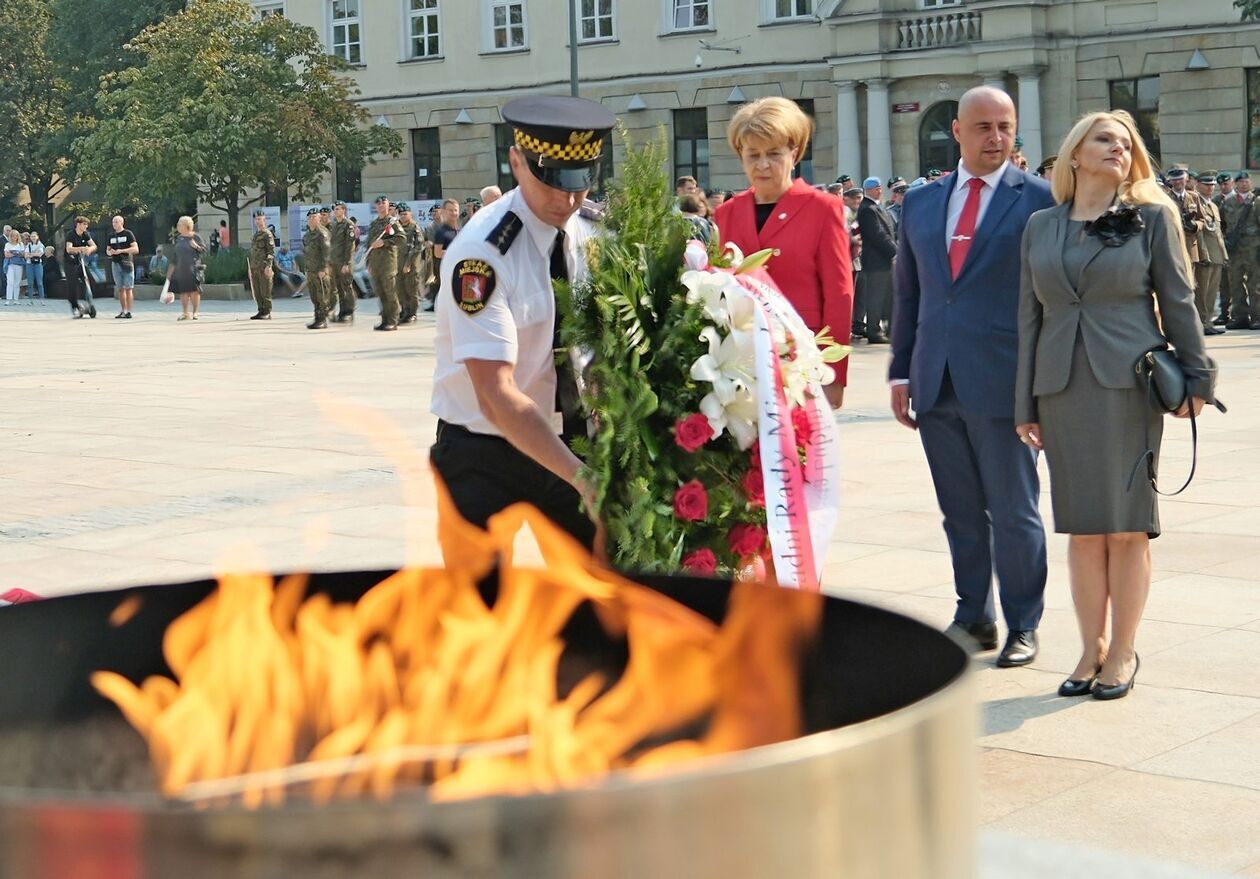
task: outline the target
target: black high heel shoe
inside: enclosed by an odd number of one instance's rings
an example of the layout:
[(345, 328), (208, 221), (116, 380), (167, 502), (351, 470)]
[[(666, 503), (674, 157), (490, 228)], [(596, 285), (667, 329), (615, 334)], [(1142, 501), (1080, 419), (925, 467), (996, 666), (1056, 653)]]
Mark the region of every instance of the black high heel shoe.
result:
[(1096, 679), (1102, 670), (1100, 664), (1090, 677), (1083, 680), (1068, 678), (1058, 687), (1058, 695), (1062, 697), (1077, 697), (1089, 695)]
[(1135, 652), (1135, 668), (1133, 674), (1127, 682), (1110, 686), (1103, 686), (1095, 685), (1092, 691), (1093, 698), (1100, 700), (1113, 700), (1125, 697), (1134, 686), (1137, 673), (1140, 668), (1140, 658)]

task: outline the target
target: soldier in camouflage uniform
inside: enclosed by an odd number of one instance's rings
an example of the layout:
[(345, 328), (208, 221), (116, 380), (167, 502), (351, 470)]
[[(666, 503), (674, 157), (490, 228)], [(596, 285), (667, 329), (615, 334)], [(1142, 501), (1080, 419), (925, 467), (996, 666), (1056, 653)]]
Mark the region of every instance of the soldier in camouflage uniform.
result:
[(257, 312), (250, 320), (271, 320), (275, 246), (275, 242), (271, 232), (267, 227), (265, 213), (259, 210), (254, 212), (253, 219), (255, 231), (251, 242), (248, 263), (251, 287), (257, 306)]
[(395, 219), (390, 216), (390, 201), (383, 195), (374, 200), (377, 216), (370, 225), (367, 232), (368, 247), (367, 264), (373, 288), (380, 301), (381, 322), (373, 328), (379, 331), (397, 331), (399, 316), (399, 304), (395, 287), (395, 277), (398, 271), (398, 260), (403, 237), (400, 233)]
[(331, 296), (329, 278), (330, 241), (328, 232), (322, 225), (320, 218), (320, 209), (316, 207), (309, 210), (307, 214), (307, 229), (303, 237), (303, 261), (307, 274), (307, 282), (314, 311), (314, 321), (307, 325), (307, 329), (322, 329), (328, 327), (327, 318), (331, 308)]
[(416, 322), (420, 304), (421, 266), (426, 247), (426, 242), (419, 224), (414, 221), (409, 205), (402, 203), (398, 205), (399, 225), (403, 242), (399, 250), (399, 269), (396, 275), (396, 288), (401, 310), (399, 322), (403, 324)]
[(338, 313), (333, 320), (338, 323), (352, 323), (356, 302), (353, 280), (351, 274), (355, 248), (355, 228), (353, 222), (348, 218), (345, 202), (339, 201), (334, 204), (334, 218), (330, 228), (331, 236), (331, 281), (339, 307)]
[(1228, 199), (1221, 205), (1222, 221), (1225, 231), (1227, 255), (1229, 260), (1231, 322), (1226, 324), (1226, 329), (1237, 330), (1260, 328), (1260, 308), (1257, 272), (1257, 251), (1260, 247), (1260, 222), (1255, 195), (1251, 190), (1251, 182), (1247, 172), (1241, 172), (1236, 178), (1236, 197), (1232, 203)]

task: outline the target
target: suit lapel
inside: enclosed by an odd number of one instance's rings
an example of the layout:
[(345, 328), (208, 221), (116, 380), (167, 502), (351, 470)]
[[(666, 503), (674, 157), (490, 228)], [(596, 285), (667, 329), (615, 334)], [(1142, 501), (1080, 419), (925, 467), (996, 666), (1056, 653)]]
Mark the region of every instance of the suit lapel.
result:
[[(784, 195), (777, 202), (773, 211), (762, 228), (758, 237), (760, 243), (764, 246), (773, 238), (781, 232), (783, 228), (799, 215), (803, 206), (808, 203), (807, 194), (801, 190), (808, 191), (811, 187), (798, 177)], [(753, 224), (755, 233), (755, 218)]]
[(952, 277), (945, 237), (949, 200), (954, 188), (955, 176), (951, 174), (931, 184), (923, 191), (924, 213), (930, 221), (928, 232), (928, 248), (934, 262), (937, 277), (948, 278)]
[(1074, 299), (1079, 298), (1072, 280), (1068, 278), (1063, 258), (1064, 246), (1069, 226), (1069, 213), (1070, 203), (1055, 207), (1055, 221), (1052, 225), (1053, 238), (1049, 249), (1045, 252), (1048, 260), (1064, 289)]

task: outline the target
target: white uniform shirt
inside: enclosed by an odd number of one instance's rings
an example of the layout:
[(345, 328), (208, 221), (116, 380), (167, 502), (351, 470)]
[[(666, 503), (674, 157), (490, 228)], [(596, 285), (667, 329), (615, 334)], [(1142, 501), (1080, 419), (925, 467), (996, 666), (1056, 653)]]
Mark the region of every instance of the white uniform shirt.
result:
[[(470, 377), (463, 363), (468, 359), (513, 363), (515, 383), (546, 415), (550, 415), (557, 434), (561, 431), (560, 416), (555, 411), (556, 379), (553, 348), (555, 302), (550, 275), (550, 256), (557, 230), (534, 216), (517, 187), (475, 215), (460, 231), (443, 258), (437, 305), (436, 363), (431, 410), (439, 419), (476, 433), (502, 435), (481, 412)], [(576, 282), (585, 278), (585, 243), (593, 233), (593, 224), (574, 213), (565, 227), (565, 244), (570, 278)], [(519, 218), (521, 226), (504, 253), (499, 246), (509, 211)], [(487, 267), (492, 274), (461, 279), (461, 262), (480, 270)], [(461, 309), (461, 302), (472, 301), (469, 307)]]

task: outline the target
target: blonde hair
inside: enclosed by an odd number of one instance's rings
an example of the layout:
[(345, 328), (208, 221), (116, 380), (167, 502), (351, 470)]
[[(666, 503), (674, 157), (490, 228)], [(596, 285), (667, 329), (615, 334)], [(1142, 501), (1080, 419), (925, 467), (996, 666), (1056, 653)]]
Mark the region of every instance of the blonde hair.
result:
[(1193, 275), (1184, 233), (1179, 218), (1180, 213), (1178, 208), (1157, 182), (1153, 162), (1132, 116), (1124, 110), (1094, 112), (1084, 115), (1067, 133), (1057, 153), (1058, 159), (1051, 172), (1052, 195), (1057, 203), (1062, 204), (1073, 200), (1076, 188), (1076, 176), (1073, 164), (1075, 154), (1096, 124), (1108, 121), (1118, 124), (1125, 128), (1132, 144), (1132, 159), (1128, 175), (1118, 188), (1117, 197), (1120, 202), (1135, 205), (1157, 205), (1172, 213), (1168, 219), (1181, 243), (1188, 270)]
[(187, 231), (191, 232), (195, 228), (193, 219), (189, 216), (182, 216), (177, 219), (176, 227), (178, 231), (183, 232)]
[(760, 140), (772, 145), (786, 144), (795, 150), (797, 161), (804, 154), (813, 132), (814, 122), (795, 102), (783, 97), (769, 97), (756, 100), (742, 106), (731, 119), (727, 131), (728, 141), (738, 156), (745, 141), (755, 139)]

